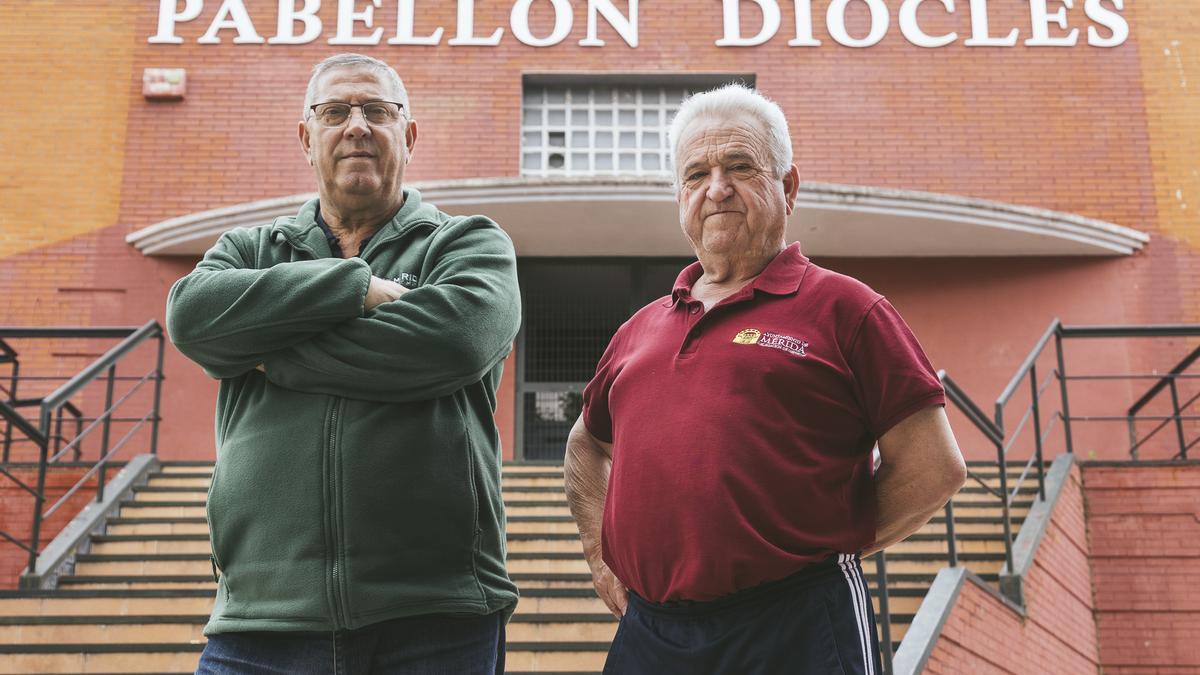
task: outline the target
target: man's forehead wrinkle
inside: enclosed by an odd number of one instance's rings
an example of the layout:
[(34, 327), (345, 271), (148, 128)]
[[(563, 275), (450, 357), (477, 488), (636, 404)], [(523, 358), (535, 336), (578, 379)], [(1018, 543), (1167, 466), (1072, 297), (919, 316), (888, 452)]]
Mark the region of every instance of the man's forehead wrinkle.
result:
[(318, 95), (317, 102), (335, 100), (347, 100), (353, 95), (357, 95), (362, 98), (373, 99), (389, 98), (383, 94), (389, 88), (374, 73), (359, 69), (342, 68), (333, 70), (325, 74), (318, 84), (317, 91)]

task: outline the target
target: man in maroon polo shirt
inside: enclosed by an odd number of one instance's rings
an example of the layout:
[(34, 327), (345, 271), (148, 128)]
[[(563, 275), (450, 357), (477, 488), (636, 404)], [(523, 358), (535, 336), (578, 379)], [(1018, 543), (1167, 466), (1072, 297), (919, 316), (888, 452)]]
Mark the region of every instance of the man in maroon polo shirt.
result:
[[(733, 85), (686, 100), (671, 127), (680, 223), (699, 260), (681, 272), (670, 294), (642, 308), (616, 332), (584, 394), (583, 412), (567, 440), (566, 487), (597, 592), (621, 621), (604, 672), (625, 674), (708, 673), (877, 673), (880, 667), (872, 606), (858, 558), (901, 540), (924, 525), (962, 485), (966, 470), (945, 416), (943, 389), (914, 335), (889, 302), (861, 282), (816, 266), (784, 238), (786, 219), (794, 207), (799, 181), (785, 119), (778, 106), (745, 87)], [(879, 444), (880, 470), (874, 471), (872, 449)]]

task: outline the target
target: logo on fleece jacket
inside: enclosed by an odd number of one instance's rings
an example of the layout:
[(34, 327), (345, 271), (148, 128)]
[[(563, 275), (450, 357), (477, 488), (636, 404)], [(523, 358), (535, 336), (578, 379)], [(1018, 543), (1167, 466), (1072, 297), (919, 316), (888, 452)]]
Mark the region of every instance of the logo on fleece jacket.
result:
[(398, 283), (407, 288), (412, 289), (418, 285), (418, 279), (417, 275), (410, 273), (403, 273), (392, 279), (393, 282)]

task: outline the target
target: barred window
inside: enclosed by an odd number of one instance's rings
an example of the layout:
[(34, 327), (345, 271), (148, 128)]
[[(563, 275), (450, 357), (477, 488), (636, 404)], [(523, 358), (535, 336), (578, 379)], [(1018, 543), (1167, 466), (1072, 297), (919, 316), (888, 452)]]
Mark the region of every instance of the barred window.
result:
[(526, 77), (523, 94), (521, 157), (521, 174), (525, 176), (602, 175), (670, 176), (670, 166), (667, 130), (683, 99), (688, 95), (734, 81), (754, 82), (752, 76), (714, 77), (693, 75), (672, 78), (673, 82), (651, 81), (633, 76), (624, 80), (616, 76), (580, 76), (568, 79), (561, 76)]

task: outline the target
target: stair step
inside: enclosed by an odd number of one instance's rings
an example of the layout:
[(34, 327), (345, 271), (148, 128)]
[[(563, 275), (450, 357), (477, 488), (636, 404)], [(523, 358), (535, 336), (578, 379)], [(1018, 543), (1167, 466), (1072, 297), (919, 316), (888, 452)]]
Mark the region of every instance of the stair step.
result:
[(166, 644), (134, 645), (123, 644), (107, 645), (105, 650), (82, 650), (81, 645), (69, 644), (40, 645), (46, 649), (36, 652), (18, 652), (4, 651), (8, 646), (0, 644), (0, 675), (23, 673), (192, 673), (195, 669), (204, 643), (170, 643)]

